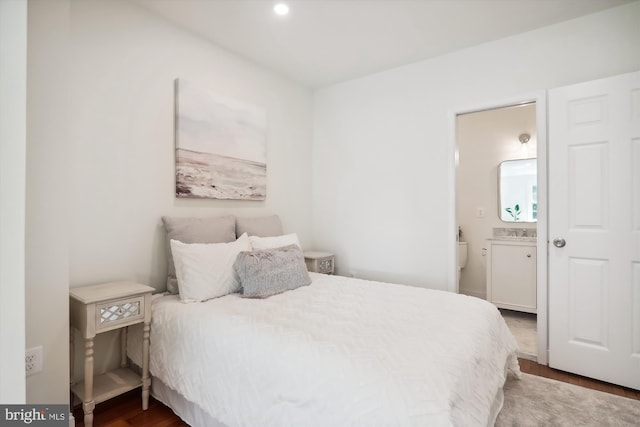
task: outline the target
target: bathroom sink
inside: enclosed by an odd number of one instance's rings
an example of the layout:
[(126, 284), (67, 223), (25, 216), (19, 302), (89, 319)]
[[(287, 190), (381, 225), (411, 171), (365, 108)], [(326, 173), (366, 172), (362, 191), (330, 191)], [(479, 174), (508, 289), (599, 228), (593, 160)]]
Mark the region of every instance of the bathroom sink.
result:
[(493, 240), (514, 241), (518, 241), (533, 242), (537, 241), (537, 237), (521, 236), (497, 236), (490, 239), (488, 240)]

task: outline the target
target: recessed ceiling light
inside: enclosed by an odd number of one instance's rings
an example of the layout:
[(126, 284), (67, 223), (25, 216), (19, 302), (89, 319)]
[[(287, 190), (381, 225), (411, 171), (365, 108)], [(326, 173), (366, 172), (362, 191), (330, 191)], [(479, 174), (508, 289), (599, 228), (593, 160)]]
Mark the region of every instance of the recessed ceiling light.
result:
[(278, 3), (276, 4), (275, 4), (273, 9), (276, 14), (280, 16), (284, 16), (288, 14), (289, 12), (289, 7), (287, 4), (283, 3)]

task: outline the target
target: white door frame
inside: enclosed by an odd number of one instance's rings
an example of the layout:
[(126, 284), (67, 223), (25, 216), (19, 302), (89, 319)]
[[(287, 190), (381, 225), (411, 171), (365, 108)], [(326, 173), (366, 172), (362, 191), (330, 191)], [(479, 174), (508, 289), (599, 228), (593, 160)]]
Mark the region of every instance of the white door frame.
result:
[(0, 403), (5, 404), (22, 404), (26, 403), (25, 354), (25, 222), (26, 178), (26, 141), (27, 119), (26, 113), (27, 85), (27, 1), (8, 1), (0, 0), (0, 92), (0, 233), (2, 237), (0, 244), (0, 346), (2, 346), (2, 363), (0, 367)]
[(518, 105), (532, 102), (536, 103), (537, 162), (538, 184), (537, 256), (537, 364), (548, 365), (548, 309), (547, 305), (548, 293), (548, 242), (547, 169), (547, 91), (538, 91), (532, 93), (463, 108), (455, 108), (449, 114), (450, 141), (449, 146), (450, 152), (449, 183), (454, 190), (449, 202), (449, 210), (452, 214), (449, 221), (450, 239), (449, 253), (453, 254), (449, 268), (449, 291), (458, 292), (457, 275), (457, 243), (453, 238), (457, 233), (457, 179), (458, 153), (456, 123), (458, 115)]

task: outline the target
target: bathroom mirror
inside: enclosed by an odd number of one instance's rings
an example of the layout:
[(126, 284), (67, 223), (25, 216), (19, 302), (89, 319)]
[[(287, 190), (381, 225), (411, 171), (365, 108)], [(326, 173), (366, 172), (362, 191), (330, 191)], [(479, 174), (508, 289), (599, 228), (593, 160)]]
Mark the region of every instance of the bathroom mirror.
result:
[(537, 222), (537, 161), (534, 157), (533, 159), (511, 160), (500, 163), (498, 170), (498, 215), (501, 220), (505, 222)]

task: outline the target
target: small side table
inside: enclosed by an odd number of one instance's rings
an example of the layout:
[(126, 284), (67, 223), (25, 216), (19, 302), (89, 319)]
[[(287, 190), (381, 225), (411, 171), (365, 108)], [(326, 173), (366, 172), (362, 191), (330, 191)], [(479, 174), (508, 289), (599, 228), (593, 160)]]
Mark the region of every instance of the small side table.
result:
[[(103, 284), (70, 289), (71, 354), (71, 391), (83, 402), (84, 426), (93, 427), (93, 412), (96, 404), (136, 388), (142, 385), (142, 410), (148, 410), (149, 391), (151, 380), (149, 376), (149, 340), (151, 313), (151, 296), (154, 288), (133, 282), (112, 282)], [(94, 339), (96, 334), (121, 328), (121, 368), (94, 377)], [(142, 377), (126, 367), (126, 354), (127, 326), (144, 322), (143, 335), (143, 356)], [(85, 340), (84, 382), (73, 384), (73, 328), (80, 331)]]
[(305, 261), (308, 271), (326, 274), (334, 274), (334, 254), (326, 252), (309, 251), (304, 253)]

